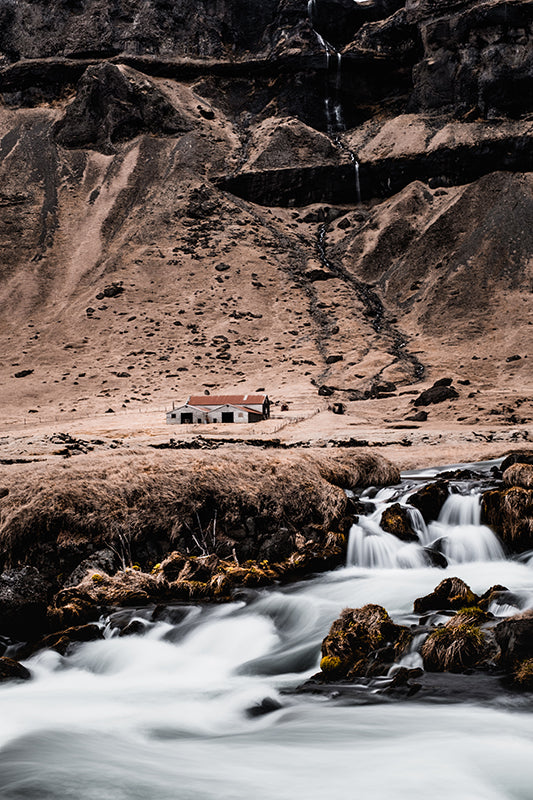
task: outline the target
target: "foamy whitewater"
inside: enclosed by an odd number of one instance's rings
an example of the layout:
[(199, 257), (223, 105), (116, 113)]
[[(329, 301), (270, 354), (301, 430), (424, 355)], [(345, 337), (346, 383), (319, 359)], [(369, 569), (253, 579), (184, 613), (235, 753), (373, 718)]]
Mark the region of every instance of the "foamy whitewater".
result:
[[(416, 513), (412, 517), (420, 542), (406, 545), (378, 528), (379, 511), (389, 502), (404, 502), (418, 479), (407, 475), (402, 486), (381, 490), (369, 501), (369, 514), (352, 527), (347, 567), (289, 587), (252, 592), (240, 601), (216, 607), (177, 607), (169, 610), (167, 621), (151, 622), (152, 607), (132, 613), (146, 624), (144, 634), (119, 638), (117, 622), (133, 616), (130, 610), (105, 621), (107, 639), (81, 645), (66, 658), (45, 650), (24, 663), (35, 676), (31, 682), (0, 686), (0, 798), (7, 800), (245, 800), (292, 800), (296, 797), (377, 800), (531, 800), (533, 789), (533, 714), (509, 697), (490, 703), (432, 703), (380, 700), (369, 693), (368, 703), (351, 704), (324, 697), (290, 693), (318, 669), (321, 640), (343, 607), (375, 602), (384, 606), (398, 623), (411, 624), (418, 620), (411, 612), (414, 599), (431, 591), (446, 576), (459, 575), (478, 593), (499, 582), (518, 594), (522, 608), (533, 606), (533, 564), (529, 558), (507, 560), (491, 531), (479, 524), (479, 494), (473, 486), (455, 486), (464, 494), (451, 496), (438, 521), (427, 527)], [(436, 543), (451, 562), (446, 570), (425, 566), (424, 548)], [(494, 604), (493, 613), (504, 616), (517, 610)], [(419, 657), (415, 648), (405, 662), (417, 666)], [(260, 705), (270, 713), (257, 714)]]

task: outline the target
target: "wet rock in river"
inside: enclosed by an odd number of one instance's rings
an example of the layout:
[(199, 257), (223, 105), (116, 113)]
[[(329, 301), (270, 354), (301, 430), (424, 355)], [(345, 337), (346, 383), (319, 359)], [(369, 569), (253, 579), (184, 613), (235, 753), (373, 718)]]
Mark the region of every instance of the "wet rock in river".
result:
[(394, 535), (403, 541), (409, 542), (418, 541), (418, 538), (412, 527), (408, 510), (397, 502), (384, 510), (381, 518), (380, 525), (382, 529)]
[(501, 651), (500, 662), (502, 666), (509, 667), (515, 666), (527, 659), (533, 659), (533, 610), (528, 610), (520, 614), (509, 618), (499, 623), (494, 630), (496, 639)]
[(397, 625), (393, 622), (384, 608), (372, 603), (358, 609), (346, 608), (333, 623), (328, 634), (322, 643), (322, 657), (320, 666), (324, 680), (335, 680), (360, 676), (385, 674), (390, 665), (409, 645), (412, 635), (406, 627)]
[(12, 680), (27, 680), (31, 679), (31, 675), (30, 671), (17, 661), (3, 656), (0, 660), (0, 683)]
[(491, 490), (484, 493), (482, 499), (481, 516), (482, 522), (490, 526), (509, 548), (515, 552), (520, 552), (533, 548), (533, 489), (527, 489), (520, 486), (512, 486)]
[(516, 486), (527, 489), (533, 489), (533, 464), (517, 462), (509, 467), (503, 472), (503, 480), (506, 486)]
[(421, 652), (425, 670), (439, 672), (447, 671), (452, 672), (461, 672), (485, 664), (496, 652), (489, 639), (481, 629), (480, 625), (487, 620), (487, 615), (478, 609), (458, 613), (442, 626), (430, 633), (422, 645)]
[(421, 513), (426, 523), (437, 519), (444, 504), (449, 494), (448, 481), (438, 480), (436, 482), (426, 485), (410, 496), (407, 501), (411, 505), (418, 509)]
[(516, 463), (527, 464), (533, 464), (533, 451), (529, 450), (527, 451), (516, 451), (507, 456), (503, 461), (501, 465), (500, 469), (502, 473), (506, 471), (510, 466)]
[(414, 614), (423, 614), (429, 611), (436, 611), (450, 609), (457, 609), (469, 606), (475, 606), (478, 600), (477, 596), (464, 581), (457, 577), (445, 578), (430, 594), (421, 598), (417, 598), (414, 602)]

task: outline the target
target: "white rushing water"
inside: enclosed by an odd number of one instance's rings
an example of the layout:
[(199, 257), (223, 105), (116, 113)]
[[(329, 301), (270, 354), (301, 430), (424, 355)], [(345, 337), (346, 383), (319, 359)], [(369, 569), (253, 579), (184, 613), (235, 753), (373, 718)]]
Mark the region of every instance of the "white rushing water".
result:
[[(375, 602), (385, 606), (396, 621), (412, 625), (418, 619), (411, 613), (414, 599), (431, 591), (445, 576), (459, 575), (478, 593), (498, 582), (510, 587), (522, 608), (533, 606), (533, 565), (530, 559), (506, 560), (500, 555), (487, 560), (461, 558), (444, 570), (424, 565), (404, 552), (423, 552), (422, 545), (390, 544), (374, 519), (366, 518), (352, 537), (350, 558), (373, 562), (350, 566), (289, 587), (250, 592), (249, 599), (213, 607), (185, 609), (165, 621), (151, 622), (152, 609), (138, 610), (146, 625), (144, 634), (120, 638), (111, 623), (106, 630), (106, 639), (81, 645), (67, 658), (46, 650), (25, 662), (34, 675), (32, 682), (0, 686), (0, 799), (5, 800), (216, 800), (291, 800), (300, 795), (310, 800), (325, 798), (391, 800), (531, 800), (533, 782), (533, 713), (513, 705), (433, 704), (411, 701), (348, 705), (317, 697), (282, 692), (298, 685), (317, 670), (321, 640), (343, 607)], [(445, 507), (438, 523), (446, 530), (480, 527), (456, 508)], [(267, 698), (277, 710), (259, 716), (248, 713)], [(394, 490), (385, 490), (372, 500), (378, 507), (394, 500)], [(419, 666), (416, 648), (403, 658), (407, 666)], [(505, 614), (505, 606), (494, 604), (494, 613)], [(373, 536), (380, 541), (374, 550), (367, 543)]]

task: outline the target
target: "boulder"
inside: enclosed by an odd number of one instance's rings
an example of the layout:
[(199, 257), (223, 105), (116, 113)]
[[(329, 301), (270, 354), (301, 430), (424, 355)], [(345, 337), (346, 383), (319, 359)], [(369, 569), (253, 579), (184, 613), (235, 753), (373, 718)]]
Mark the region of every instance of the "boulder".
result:
[(527, 451), (516, 451), (507, 456), (503, 461), (500, 468), (501, 472), (503, 473), (512, 465), (517, 463), (533, 465), (533, 451), (529, 450)]
[(12, 569), (4, 571), (0, 576), (0, 633), (19, 640), (35, 638), (46, 628), (46, 613), (48, 602), (49, 586), (35, 567), (26, 566), (19, 569)]
[(533, 488), (529, 489), (518, 486), (490, 490), (483, 494), (481, 512), (482, 522), (490, 526), (513, 552), (520, 552), (531, 549), (533, 545)]
[(508, 467), (503, 474), (503, 480), (506, 486), (516, 486), (527, 489), (533, 489), (533, 464), (531, 464), (516, 462), (516, 463)]
[(402, 654), (411, 641), (412, 635), (407, 627), (397, 625), (393, 622), (384, 608), (372, 603), (358, 609), (346, 608), (333, 623), (328, 634), (322, 642), (322, 657), (320, 666), (324, 680), (336, 680), (346, 678), (384, 674), (397, 657)]
[(421, 513), (426, 523), (437, 519), (444, 504), (449, 494), (449, 489), (448, 482), (440, 479), (435, 482), (427, 485), (423, 487), (413, 494), (407, 499), (407, 503), (418, 509)]
[(487, 620), (483, 611), (475, 610), (472, 612), (458, 613), (443, 626), (439, 627), (428, 635), (421, 648), (421, 653), (425, 670), (432, 672), (463, 672), (472, 668), (486, 664), (495, 651), (491, 648), (489, 640), (479, 625)]
[(414, 602), (414, 614), (424, 614), (429, 611), (436, 611), (452, 609), (454, 610), (465, 607), (471, 607), (477, 604), (478, 598), (466, 583), (459, 578), (455, 577), (445, 579), (429, 594), (421, 598), (417, 598)]
[(409, 542), (418, 541), (418, 538), (412, 527), (408, 510), (397, 502), (384, 510), (381, 517), (380, 525), (382, 529), (394, 535), (403, 541)]
[(65, 581), (63, 585), (66, 588), (74, 586), (81, 582), (88, 572), (94, 573), (97, 572), (113, 573), (117, 564), (117, 555), (109, 548), (104, 548), (97, 551), (82, 561), (73, 571)]
[(497, 625), (494, 630), (496, 639), (501, 651), (500, 664), (505, 667), (514, 667), (525, 660), (533, 658), (533, 610), (528, 610), (522, 613), (504, 620)]
[(115, 144), (132, 138), (143, 132), (154, 134), (173, 135), (190, 130), (192, 126), (187, 116), (176, 108), (154, 82), (129, 67), (104, 62), (97, 65), (88, 67), (79, 82), (77, 95), (67, 107), (63, 118), (57, 122), (54, 128), (55, 137), (60, 144), (73, 148), (87, 147), (107, 153), (115, 153)]
[(441, 385), (439, 382), (421, 393), (413, 402), (415, 406), (427, 406), (427, 405), (440, 403), (450, 399), (457, 399), (459, 396), (458, 392), (452, 387), (447, 385)]
[(27, 680), (31, 679), (31, 675), (30, 671), (17, 661), (7, 657), (0, 657), (0, 683), (12, 680)]

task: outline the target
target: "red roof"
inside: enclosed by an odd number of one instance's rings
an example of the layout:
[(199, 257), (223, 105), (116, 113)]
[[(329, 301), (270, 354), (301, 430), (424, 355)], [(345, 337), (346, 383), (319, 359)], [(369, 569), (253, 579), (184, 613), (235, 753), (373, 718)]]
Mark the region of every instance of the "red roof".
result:
[(265, 395), (223, 395), (219, 396), (211, 395), (191, 396), (188, 401), (188, 404), (196, 406), (209, 406), (213, 405), (217, 406), (226, 405), (244, 406), (251, 405), (262, 405), (268, 397)]

